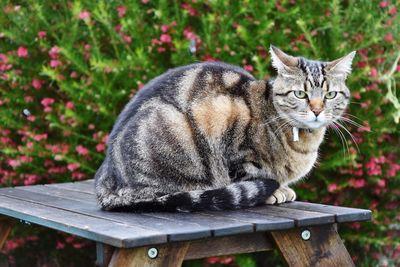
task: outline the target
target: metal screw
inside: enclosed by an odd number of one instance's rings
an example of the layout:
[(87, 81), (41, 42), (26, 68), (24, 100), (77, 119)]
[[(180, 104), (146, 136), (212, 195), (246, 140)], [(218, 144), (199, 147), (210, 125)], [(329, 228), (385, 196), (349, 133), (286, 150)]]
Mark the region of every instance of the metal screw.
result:
[(148, 254), (149, 258), (154, 259), (158, 256), (158, 250), (155, 248), (151, 248), (148, 250)]
[(310, 239), (311, 235), (310, 231), (308, 230), (303, 230), (301, 234), (302, 239), (306, 241)]

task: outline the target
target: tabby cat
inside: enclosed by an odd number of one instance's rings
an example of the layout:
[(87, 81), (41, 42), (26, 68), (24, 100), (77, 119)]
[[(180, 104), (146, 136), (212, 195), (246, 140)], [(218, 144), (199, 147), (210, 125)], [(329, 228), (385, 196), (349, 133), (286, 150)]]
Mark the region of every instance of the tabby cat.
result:
[(340, 118), (349, 101), (350, 93), (345, 84), (346, 77), (350, 74), (354, 52), (332, 62), (315, 61), (288, 55), (272, 45), (270, 51), (273, 66), (278, 72), (276, 79), (268, 81), (258, 80), (241, 68), (220, 62), (205, 62), (172, 69), (151, 81), (127, 104), (117, 120), (109, 137), (107, 155), (96, 174), (96, 193), (101, 209), (120, 211), (184, 211), (236, 209), (255, 206), (263, 203), (274, 204), (295, 200), (297, 194), (288, 186), (309, 174), (318, 157), (318, 149), (323, 139), (327, 126)]

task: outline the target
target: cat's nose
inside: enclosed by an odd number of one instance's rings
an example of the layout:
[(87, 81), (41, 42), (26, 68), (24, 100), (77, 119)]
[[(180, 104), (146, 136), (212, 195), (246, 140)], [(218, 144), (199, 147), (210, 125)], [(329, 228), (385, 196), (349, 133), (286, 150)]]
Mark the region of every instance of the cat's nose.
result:
[(309, 103), (311, 111), (317, 116), (322, 112), (324, 108), (324, 104), (322, 100), (318, 99), (311, 99)]
[(317, 118), (318, 116), (322, 111), (322, 109), (313, 109), (312, 111), (315, 115)]

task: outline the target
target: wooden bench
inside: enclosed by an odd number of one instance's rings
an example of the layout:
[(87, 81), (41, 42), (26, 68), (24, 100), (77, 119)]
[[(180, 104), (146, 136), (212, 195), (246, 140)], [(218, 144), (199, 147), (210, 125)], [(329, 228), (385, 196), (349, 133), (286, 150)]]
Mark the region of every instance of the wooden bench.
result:
[(354, 266), (351, 258), (337, 232), (337, 223), (371, 220), (371, 212), (367, 210), (332, 206), (301, 202), (288, 203), (277, 206), (265, 206), (235, 211), (184, 213), (147, 213), (133, 214), (101, 211), (96, 203), (93, 180), (81, 182), (18, 187), (0, 189), (0, 212), (3, 216), (0, 225), (0, 248), (4, 243), (14, 222), (11, 217), (86, 238), (97, 242), (97, 266), (180, 266), (184, 260), (231, 254), (245, 253), (278, 249), (289, 266)]

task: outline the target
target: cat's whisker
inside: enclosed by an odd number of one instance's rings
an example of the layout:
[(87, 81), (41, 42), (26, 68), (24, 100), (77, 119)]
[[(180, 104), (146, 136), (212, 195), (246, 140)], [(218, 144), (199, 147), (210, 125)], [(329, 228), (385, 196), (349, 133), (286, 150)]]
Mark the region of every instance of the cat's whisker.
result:
[(358, 152), (360, 152), (360, 150), (356, 141), (353, 135), (348, 131), (346, 127), (345, 127), (337, 121), (334, 122), (334, 123), (341, 128), (346, 132), (347, 132), (347, 135), (348, 133), (354, 143), (356, 147)]
[[(335, 124), (331, 124), (329, 128), (333, 129), (335, 133), (339, 136), (342, 145), (343, 151), (343, 155), (346, 156), (346, 151), (347, 153), (347, 156), (349, 156), (349, 149), (346, 141), (344, 137), (343, 138), (343, 134), (340, 130)], [(346, 150), (347, 147), (347, 151)]]
[(360, 128), (364, 127), (364, 126), (348, 118), (343, 117), (338, 120), (343, 120), (343, 121), (348, 123), (358, 128)]
[(343, 115), (349, 116), (354, 118), (355, 119), (359, 120), (361, 123), (362, 121), (363, 120), (358, 117), (352, 114), (345, 112), (344, 111)]
[(275, 121), (279, 119), (283, 119), (283, 116), (279, 115), (278, 116), (271, 118), (273, 119), (267, 120), (267, 121), (263, 123), (263, 125), (268, 124)]

